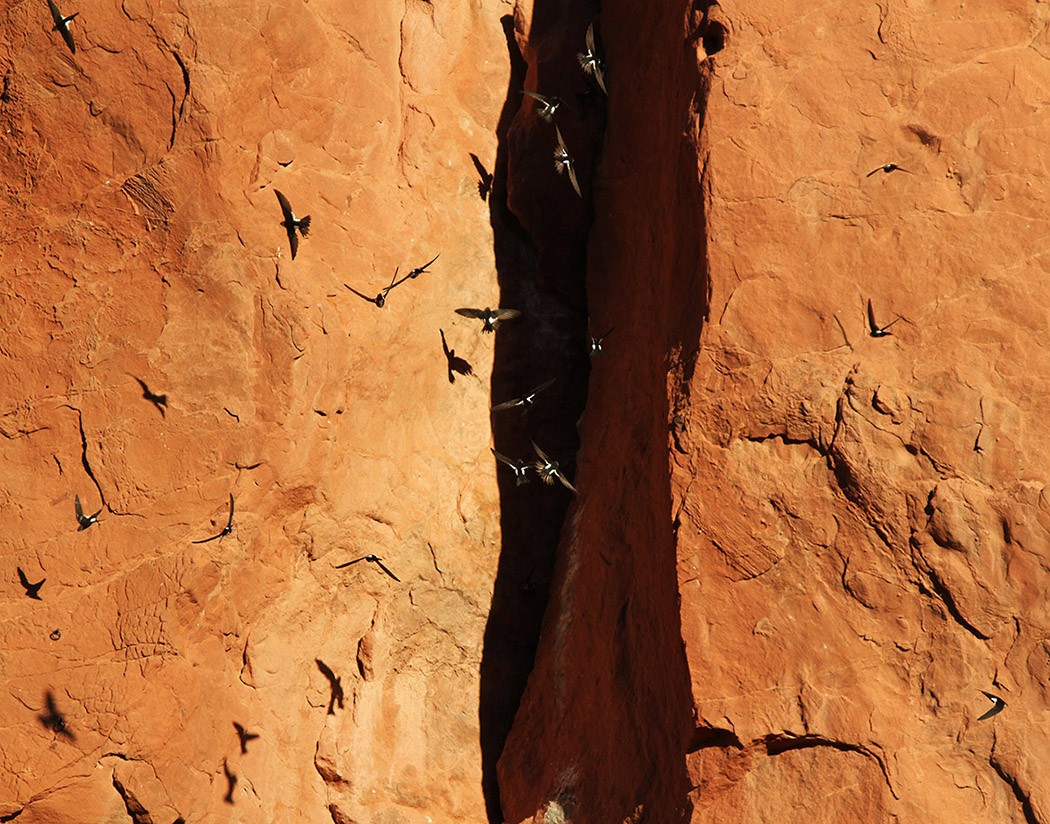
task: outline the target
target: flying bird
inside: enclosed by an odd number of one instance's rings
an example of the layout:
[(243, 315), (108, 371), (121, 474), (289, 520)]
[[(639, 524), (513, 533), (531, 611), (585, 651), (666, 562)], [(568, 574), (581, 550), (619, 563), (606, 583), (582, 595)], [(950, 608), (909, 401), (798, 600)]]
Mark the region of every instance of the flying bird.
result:
[(503, 464), (510, 468), (514, 475), (517, 487), (530, 482), (527, 474), (528, 464), (523, 461), (515, 461), (501, 454), (494, 449), (490, 449), (498, 462)]
[(494, 175), (487, 170), (476, 153), (469, 153), (479, 177), (478, 186), (479, 197), (485, 202), (492, 190), (494, 179)]
[(491, 407), (492, 412), (499, 411), (519, 406), (526, 411), (531, 408), (535, 401), (536, 395), (550, 387), (555, 381), (554, 377), (535, 388), (525, 395), (496, 405)]
[(533, 92), (523, 90), (523, 94), (537, 101), (536, 106), (536, 110), (539, 117), (547, 123), (553, 123), (553, 119), (557, 110), (564, 103), (561, 99), (555, 96), (546, 96)]
[(555, 478), (564, 486), (575, 494), (577, 494), (577, 490), (566, 478), (561, 472), (557, 461), (553, 461), (533, 442), (534, 449), (539, 459), (533, 465), (543, 482), (548, 485), (553, 485)]
[(228, 785), (228, 790), (224, 800), (227, 804), (234, 804), (233, 793), (237, 783), (238, 783), (238, 778), (230, 769), (225, 758), (223, 761), (223, 769)]
[(395, 272), (389, 285), (385, 288), (372, 299), (349, 285), (344, 283), (345, 288), (366, 301), (373, 304), (378, 308), (383, 308), (390, 291), (408, 279), (408, 276), (397, 281), (397, 276), (399, 272), (399, 267), (395, 267)]
[(555, 126), (558, 145), (554, 152), (554, 156), (555, 168), (559, 174), (563, 174), (567, 172), (571, 183), (578, 196), (582, 196), (575, 169), (575, 162), (568, 151), (561, 133), (557, 126)]
[(229, 515), (227, 523), (219, 533), (211, 537), (204, 539), (191, 542), (194, 544), (204, 544), (219, 539), (228, 535), (232, 532), (234, 513), (234, 498), (231, 492), (229, 495)]
[(309, 215), (297, 219), (289, 201), (280, 191), (275, 189), (274, 191), (279, 202), (283, 216), (282, 225), (286, 228), (291, 249), (292, 260), (295, 259), (299, 244), (299, 235), (306, 239), (310, 229), (311, 219)]
[(604, 77), (605, 71), (604, 62), (598, 53), (595, 43), (593, 21), (588, 27), (586, 34), (586, 52), (577, 54), (577, 58), (581, 67), (585, 73), (593, 76), (604, 94), (608, 94)]
[(498, 327), (501, 321), (520, 317), (521, 312), (515, 309), (491, 308), (478, 309), (465, 307), (456, 309), (456, 313), (462, 316), (482, 320), (483, 324), (482, 332), (491, 333)]
[(133, 376), (140, 386), (143, 392), (142, 397), (154, 405), (159, 410), (163, 417), (165, 417), (167, 403), (168, 403), (166, 394), (157, 394), (152, 392), (144, 381), (137, 377)]
[(54, 23), (52, 31), (59, 31), (62, 37), (72, 54), (75, 54), (76, 50), (74, 39), (72, 34), (69, 28), (69, 24), (78, 16), (79, 11), (67, 17), (63, 17), (53, 0), (47, 0)]
[(232, 723), (237, 732), (240, 743), (241, 751), (242, 754), (247, 754), (247, 742), (260, 738), (259, 734), (249, 732), (242, 725), (235, 721)]
[(596, 338), (591, 336), (590, 341), (590, 356), (596, 356), (602, 354), (604, 350), (603, 345), (604, 340), (610, 335), (614, 328), (611, 328), (601, 336)]
[(75, 734), (69, 729), (64, 716), (58, 709), (52, 692), (48, 689), (45, 693), (46, 712), (38, 716), (38, 720), (47, 728), (58, 734), (72, 741), (76, 739)]
[(887, 330), (898, 321), (903, 318), (898, 315), (892, 322), (880, 327), (876, 321), (871, 299), (869, 298), (867, 304), (867, 314), (869, 326), (869, 333), (871, 337), (880, 338), (892, 334)]
[(329, 682), (330, 686), (330, 700), (327, 712), (328, 715), (334, 715), (334, 707), (337, 703), (340, 709), (343, 709), (344, 703), (344, 693), (341, 684), (341, 678), (337, 677), (334, 673), (322, 660), (314, 658), (319, 669)]
[(17, 572), (21, 584), (26, 591), (26, 596), (32, 599), (38, 600), (42, 600), (39, 594), (39, 590), (46, 581), (46, 578), (36, 583), (30, 583), (22, 569), (18, 567)]
[(413, 279), (426, 272), (429, 267), (440, 257), (440, 253), (423, 265), (412, 269), (401, 282), (407, 279), (411, 278)]
[(1006, 706), (1006, 702), (1000, 697), (991, 693), (981, 690), (986, 697), (992, 701), (993, 706), (989, 709), (976, 720), (980, 721), (993, 717), (1003, 710)]
[(443, 329), (439, 329), (443, 348), (447, 361), (448, 378), (450, 383), (455, 383), (455, 373), (463, 375), (473, 375), (473, 371), (471, 366), (466, 360), (455, 355), (455, 350), (448, 347), (443, 331)]
[(79, 496), (75, 496), (75, 508), (76, 518), (79, 524), (78, 531), (83, 531), (95, 524), (102, 510), (101, 508), (96, 512), (89, 516), (85, 516), (82, 507)]
[(339, 569), (345, 568), (353, 565), (363, 560), (371, 563), (375, 563), (384, 573), (397, 582), (401, 584), (401, 580), (387, 567), (383, 563), (381, 558), (373, 554), (370, 554), (333, 567)]
[(913, 173), (893, 163), (888, 163), (874, 169), (868, 173), (865, 177), (870, 177), (881, 171), (886, 174), (888, 174), (894, 171), (899, 171), (911, 174)]

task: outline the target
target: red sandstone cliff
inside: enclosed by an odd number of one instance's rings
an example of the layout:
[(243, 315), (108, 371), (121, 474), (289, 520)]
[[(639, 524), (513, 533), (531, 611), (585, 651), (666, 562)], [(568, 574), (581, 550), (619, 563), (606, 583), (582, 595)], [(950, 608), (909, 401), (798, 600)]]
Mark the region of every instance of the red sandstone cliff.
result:
[[(797, 6), (771, 2), (521, 2), (220, 5), (195, 2), (72, 5), (75, 57), (52, 31), (46, 3), (23, 0), (0, 17), (0, 318), (0, 501), (6, 514), (0, 650), (0, 819), (23, 822), (475, 822), (1050, 821), (1043, 769), (1050, 660), (1041, 414), (1047, 390), (1044, 242), (1047, 11), (1019, 3)], [(522, 457), (534, 439), (564, 462), (581, 495), (534, 483), (519, 490), (492, 462), (490, 445)], [(578, 162), (582, 199), (552, 169), (553, 133), (518, 92), (524, 85), (567, 100), (560, 127)], [(608, 57), (608, 100), (580, 73), (575, 55), (593, 18)], [(558, 380), (530, 417), (489, 415), (489, 406), (552, 376)], [(503, 304), (525, 312), (490, 338), (454, 308)], [(314, 222), (293, 263), (273, 189)], [(343, 287), (370, 295), (440, 252), (431, 271), (398, 287), (380, 310)], [(438, 329), (475, 372), (448, 382)], [(870, 297), (882, 324), (902, 315), (887, 337), (870, 338), (864, 308)], [(587, 330), (613, 329), (604, 354), (587, 364)], [(1007, 709), (985, 722), (983, 689), (1003, 696)], [(43, 584), (40, 602), (25, 597), (14, 569)], [(75, 494), (100, 522), (76, 532)], [(343, 707), (336, 706), (317, 658), (341, 680)], [(229, 493), (237, 500), (232, 534), (200, 545), (227, 523)], [(484, 201), (470, 152), (496, 180)], [(401, 582), (369, 562), (334, 567), (374, 552)], [(242, 754), (233, 722), (259, 735)], [(151, 405), (136, 377), (168, 403)]]

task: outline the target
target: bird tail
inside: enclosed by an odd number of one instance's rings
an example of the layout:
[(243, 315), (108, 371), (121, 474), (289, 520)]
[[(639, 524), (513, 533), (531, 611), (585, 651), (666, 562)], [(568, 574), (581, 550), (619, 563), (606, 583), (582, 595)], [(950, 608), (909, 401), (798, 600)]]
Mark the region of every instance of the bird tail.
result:
[(305, 237), (308, 235), (311, 222), (311, 217), (307, 215), (298, 220), (298, 227), (301, 235)]

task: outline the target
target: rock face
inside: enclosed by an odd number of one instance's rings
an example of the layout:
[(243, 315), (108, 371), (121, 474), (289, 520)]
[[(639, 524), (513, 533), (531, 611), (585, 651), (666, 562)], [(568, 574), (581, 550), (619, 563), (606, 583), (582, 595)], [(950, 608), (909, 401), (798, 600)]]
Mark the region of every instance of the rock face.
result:
[[(992, 0), (976, 9), (937, 1), (795, 7), (774, 1), (461, 2), (246, 4), (127, 2), (67, 8), (78, 49), (70, 54), (42, 2), (10, 5), (0, 27), (0, 444), (4, 618), (0, 623), (0, 819), (23, 822), (693, 822), (1050, 820), (1046, 716), (1050, 694), (1050, 623), (1042, 413), (1048, 394), (1045, 164), (1049, 12), (1044, 5)], [(581, 492), (514, 482), (488, 450), (524, 458), (536, 443), (558, 460)], [(581, 196), (553, 169), (554, 132), (519, 89), (561, 96), (558, 126), (575, 160)], [(581, 72), (576, 55), (593, 20), (608, 60), (608, 98)], [(524, 311), (492, 336), (453, 309), (503, 305)], [(313, 222), (293, 262), (274, 190)], [(555, 378), (527, 416), (488, 408)], [(438, 254), (432, 267), (374, 303), (369, 298)], [(438, 330), (473, 373), (450, 376)], [(610, 331), (603, 354), (588, 359), (586, 337)], [(77, 531), (75, 496), (99, 522)], [(28, 599), (15, 570), (43, 587)], [(984, 690), (1007, 701), (991, 719)]]
[[(1047, 180), (1040, 159), (1046, 136), (1047, 15), (1045, 8), (1002, 2), (973, 10), (949, 4), (847, 5), (815, 9), (763, 3), (635, 3), (603, 2), (600, 26), (611, 70), (608, 126), (595, 175), (596, 218), (589, 248), (588, 295), (591, 318), (628, 333), (592, 374), (579, 455), (581, 497), (569, 514), (537, 663), (500, 766), (505, 810), (513, 821), (1047, 821), (1050, 789), (1038, 755), (1047, 749), (1048, 649), (1045, 447), (1039, 422), (1049, 387), (1044, 247)], [(541, 67), (554, 33), (535, 27), (522, 31)], [(879, 327), (901, 316), (884, 337), (871, 336), (865, 311), (869, 298)], [(981, 689), (1006, 699), (1002, 714), (979, 721), (990, 705)]]

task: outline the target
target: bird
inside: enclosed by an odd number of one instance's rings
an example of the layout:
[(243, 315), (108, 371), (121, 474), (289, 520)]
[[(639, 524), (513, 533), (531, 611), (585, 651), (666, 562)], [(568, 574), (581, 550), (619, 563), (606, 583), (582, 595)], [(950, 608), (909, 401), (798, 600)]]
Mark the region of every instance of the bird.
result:
[(528, 464), (523, 461), (515, 461), (501, 454), (494, 449), (490, 449), (497, 461), (509, 467), (515, 475), (516, 487), (529, 483), (529, 479), (527, 474)]
[(534, 404), (536, 395), (550, 387), (556, 380), (552, 378), (532, 390), (525, 395), (496, 405), (491, 407), (491, 411), (493, 412), (520, 406), (526, 411)]
[(32, 599), (38, 600), (42, 600), (39, 594), (39, 590), (46, 581), (46, 578), (36, 583), (30, 583), (22, 569), (18, 567), (17, 572), (21, 584), (26, 591), (26, 596)]
[(425, 264), (419, 267), (413, 268), (401, 282), (408, 279), (413, 279), (424, 273), (440, 256), (440, 253)]
[(1006, 707), (1006, 702), (1000, 697), (991, 693), (981, 690), (984, 695), (992, 701), (993, 706), (989, 709), (977, 719), (978, 721), (987, 719), (996, 715)]
[(234, 720), (233, 725), (237, 732), (240, 741), (241, 753), (246, 755), (248, 742), (259, 738), (260, 734), (251, 733), (247, 731), (245, 727)]
[(595, 356), (600, 355), (604, 351), (603, 346), (604, 339), (615, 329), (611, 328), (601, 336), (596, 338), (592, 336), (590, 339), (590, 355)]
[(596, 48), (594, 34), (594, 25), (592, 21), (588, 27), (586, 34), (586, 52), (577, 54), (577, 58), (581, 67), (585, 73), (593, 76), (603, 92), (608, 95), (604, 77), (605, 71), (604, 64)]
[(78, 531), (83, 531), (95, 524), (102, 510), (101, 508), (96, 512), (89, 516), (85, 516), (82, 507), (79, 496), (75, 496), (75, 508), (76, 518), (79, 524)]
[(232, 531), (234, 512), (234, 498), (231, 492), (229, 495), (229, 515), (227, 523), (219, 533), (211, 537), (204, 539), (191, 542), (194, 544), (204, 544), (229, 535)]
[(577, 490), (565, 477), (560, 471), (558, 462), (552, 460), (533, 442), (532, 444), (539, 460), (533, 464), (543, 482), (548, 485), (552, 485), (556, 478), (564, 486), (575, 494), (577, 494)]
[(75, 740), (76, 736), (67, 726), (64, 715), (59, 711), (52, 692), (48, 689), (45, 693), (46, 712), (38, 716), (38, 720), (47, 728), (58, 734), (70, 740)]
[(371, 563), (375, 563), (380, 569), (396, 582), (401, 583), (401, 580), (387, 567), (383, 563), (381, 558), (373, 554), (369, 554), (336, 566), (333, 568), (340, 569), (345, 568), (353, 565), (363, 560)]
[(322, 673), (330, 683), (330, 699), (327, 712), (328, 715), (334, 715), (334, 707), (337, 703), (340, 709), (343, 709), (344, 703), (344, 693), (341, 684), (341, 678), (337, 677), (334, 673), (323, 661), (315, 658), (315, 662)]
[(553, 119), (556, 112), (563, 103), (561, 99), (555, 96), (547, 96), (533, 92), (523, 90), (523, 94), (537, 101), (536, 110), (539, 117), (547, 123), (553, 123)]
[(914, 174), (908, 170), (901, 167), (894, 163), (888, 163), (874, 169), (868, 173), (865, 177), (871, 177), (880, 171), (884, 173), (888, 174), (894, 171), (901, 171), (910, 174)]
[(455, 373), (466, 375), (473, 375), (473, 371), (471, 366), (466, 360), (455, 355), (455, 350), (448, 347), (443, 331), (443, 329), (439, 329), (443, 348), (447, 361), (448, 378), (450, 383), (455, 383)]
[(479, 197), (485, 202), (492, 190), (494, 179), (494, 175), (487, 170), (476, 153), (469, 153), (479, 177), (478, 186)]
[(62, 37), (72, 54), (75, 54), (76, 50), (74, 39), (72, 34), (69, 28), (69, 24), (80, 14), (77, 12), (65, 18), (52, 0), (47, 0), (54, 23), (52, 31), (59, 31)]
[(491, 333), (498, 327), (501, 321), (521, 317), (521, 312), (515, 309), (491, 308), (487, 307), (483, 309), (469, 308), (465, 307), (454, 310), (458, 314), (465, 317), (478, 319), (483, 321), (482, 332)]
[(167, 398), (166, 394), (160, 394), (152, 393), (146, 383), (138, 377), (133, 376), (142, 389), (143, 393), (142, 397), (154, 405), (159, 410), (163, 417), (165, 417), (167, 402)]
[(887, 324), (880, 327), (875, 319), (874, 312), (871, 299), (869, 298), (867, 304), (867, 314), (869, 326), (869, 333), (871, 337), (880, 338), (892, 334), (887, 330), (903, 317), (897, 316), (894, 320)]
[(238, 778), (230, 769), (225, 758), (223, 761), (223, 769), (228, 785), (228, 790), (224, 800), (227, 804), (234, 804), (233, 793), (237, 783), (238, 783)]
[(559, 128), (555, 126), (558, 145), (554, 152), (555, 168), (559, 174), (563, 174), (567, 172), (571, 183), (578, 196), (582, 197), (582, 193), (580, 188), (575, 170), (575, 162), (568, 151)]
[(397, 276), (399, 273), (399, 267), (395, 267), (395, 272), (389, 285), (385, 288), (373, 298), (371, 298), (352, 287), (348, 284), (344, 283), (345, 288), (346, 288), (369, 303), (373, 303), (378, 308), (383, 308), (385, 304), (387, 297), (391, 290), (408, 279), (408, 276), (397, 281)]
[(308, 235), (311, 223), (311, 217), (307, 215), (301, 218), (296, 218), (289, 201), (280, 191), (275, 189), (274, 191), (279, 202), (283, 216), (282, 224), (286, 228), (291, 249), (292, 260), (295, 259), (299, 244), (299, 234), (304, 238)]

